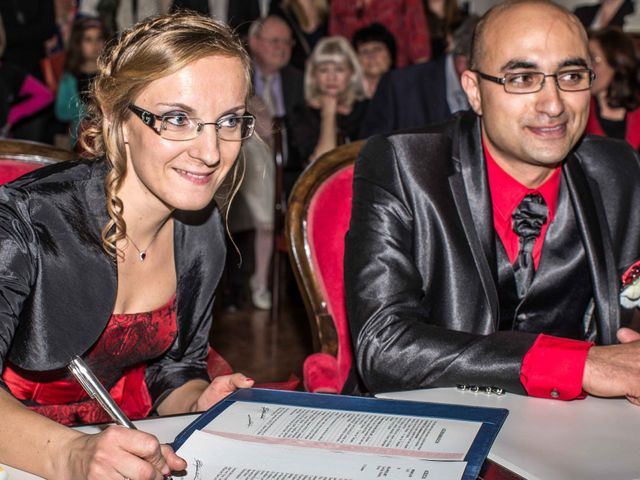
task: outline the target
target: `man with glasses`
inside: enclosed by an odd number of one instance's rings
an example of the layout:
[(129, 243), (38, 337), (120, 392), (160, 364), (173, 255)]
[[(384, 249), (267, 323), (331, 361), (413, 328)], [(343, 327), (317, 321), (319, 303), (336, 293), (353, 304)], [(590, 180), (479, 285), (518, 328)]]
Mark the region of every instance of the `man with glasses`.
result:
[(254, 64), (254, 84), (255, 94), (261, 97), (268, 109), (271, 117), (282, 117), (292, 110), (293, 106), (303, 100), (303, 76), (302, 72), (288, 65), (294, 43), (291, 30), (284, 20), (275, 16), (270, 16), (263, 19), (256, 20), (249, 29), (249, 48)]
[(638, 325), (640, 296), (640, 164), (638, 156), (623, 142), (583, 137), (593, 79), (585, 32), (577, 19), (561, 7), (543, 0), (507, 1), (490, 10), (476, 26), (469, 69), (462, 74), (462, 84), (473, 111), (457, 115), (444, 125), (369, 140), (356, 164), (351, 224), (346, 243), (345, 274), (347, 308), (355, 346), (356, 362), (365, 387), (374, 392), (442, 386), (470, 386), (490, 392), (509, 392), (569, 400), (587, 393), (602, 396), (623, 396), (640, 405), (640, 334), (623, 326)]

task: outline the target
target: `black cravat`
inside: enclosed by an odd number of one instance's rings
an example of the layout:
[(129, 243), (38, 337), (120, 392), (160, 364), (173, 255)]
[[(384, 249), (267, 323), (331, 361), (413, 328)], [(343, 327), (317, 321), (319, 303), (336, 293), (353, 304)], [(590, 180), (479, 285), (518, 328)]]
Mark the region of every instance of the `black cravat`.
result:
[(542, 226), (547, 222), (548, 208), (541, 194), (527, 194), (512, 214), (512, 226), (513, 230), (519, 237), (519, 243), (520, 247), (514, 267), (515, 278), (518, 291), (518, 298), (522, 299), (526, 293), (533, 279), (535, 271), (532, 253), (535, 242), (541, 231)]

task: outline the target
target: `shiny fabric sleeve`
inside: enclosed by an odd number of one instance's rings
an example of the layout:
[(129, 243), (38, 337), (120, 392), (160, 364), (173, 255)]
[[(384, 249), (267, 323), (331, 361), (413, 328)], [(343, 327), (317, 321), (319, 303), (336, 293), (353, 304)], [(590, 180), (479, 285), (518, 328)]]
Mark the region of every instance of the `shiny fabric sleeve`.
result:
[[(431, 387), (447, 387), (463, 384), (498, 386), (515, 393), (526, 394), (519, 380), (522, 359), (537, 335), (510, 331), (482, 335), (478, 320), (482, 313), (462, 304), (450, 304), (453, 297), (442, 291), (439, 279), (467, 274), (472, 265), (459, 265), (453, 260), (441, 262), (443, 272), (435, 272), (428, 258), (445, 256), (438, 245), (448, 242), (448, 237), (440, 238), (438, 244), (429, 246), (427, 239), (415, 237), (417, 222), (427, 223), (426, 229), (439, 229), (438, 219), (416, 218), (416, 202), (429, 201), (414, 192), (415, 185), (408, 186), (409, 179), (406, 152), (398, 153), (386, 137), (374, 137), (364, 148), (355, 168), (352, 213), (350, 228), (346, 238), (345, 263), (345, 286), (347, 311), (354, 347), (355, 361), (364, 384), (373, 393)], [(447, 179), (438, 180), (445, 192)], [(425, 151), (407, 153), (425, 156)], [(448, 235), (464, 235), (460, 230)], [(465, 326), (453, 330), (452, 324)], [(469, 298), (469, 305), (474, 305), (474, 298)]]
[(174, 389), (191, 380), (198, 379), (209, 381), (206, 359), (208, 351), (215, 289), (221, 276), (226, 255), (226, 243), (225, 234), (219, 211), (216, 209), (202, 227), (191, 228), (189, 234), (178, 235), (176, 242), (176, 261), (179, 267), (177, 287), (177, 307), (178, 337), (167, 353), (147, 367), (146, 380), (155, 408)]
[(196, 328), (189, 340), (189, 344), (182, 355), (174, 345), (164, 356), (154, 362), (149, 364), (145, 373), (145, 378), (153, 404), (153, 411), (175, 389), (192, 380), (200, 379), (208, 382), (210, 380), (207, 372), (206, 357), (208, 349), (208, 340), (211, 321), (209, 315), (209, 319), (200, 319)]
[(15, 199), (15, 191), (11, 192), (4, 188), (0, 188), (0, 373), (3, 369), (5, 360), (12, 343), (13, 337), (18, 326), (20, 313), (31, 291), (36, 269), (36, 261), (33, 248), (36, 236), (32, 226), (28, 220), (27, 206), (24, 202)]

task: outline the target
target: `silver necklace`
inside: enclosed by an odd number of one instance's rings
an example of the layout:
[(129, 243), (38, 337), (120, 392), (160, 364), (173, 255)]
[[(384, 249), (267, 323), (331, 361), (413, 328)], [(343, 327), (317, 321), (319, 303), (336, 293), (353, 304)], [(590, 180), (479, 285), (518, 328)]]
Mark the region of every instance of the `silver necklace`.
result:
[(149, 249), (158, 237), (160, 232), (168, 220), (168, 217), (158, 228), (146, 248), (140, 249), (129, 235), (125, 231), (125, 236), (131, 243), (137, 251), (139, 256), (140, 262), (144, 262), (146, 258), (148, 249)]

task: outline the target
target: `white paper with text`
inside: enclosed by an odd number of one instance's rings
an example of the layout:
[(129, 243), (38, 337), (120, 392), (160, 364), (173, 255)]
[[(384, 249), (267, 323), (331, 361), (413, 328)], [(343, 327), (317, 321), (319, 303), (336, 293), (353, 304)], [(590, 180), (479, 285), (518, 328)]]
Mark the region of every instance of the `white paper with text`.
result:
[(230, 406), (208, 424), (202, 431), (239, 440), (300, 446), (383, 455), (406, 456), (434, 460), (463, 461), (483, 423), (429, 417), (409, 416), (289, 406), (238, 401)]
[(187, 461), (187, 476), (180, 476), (181, 480), (370, 480), (376, 479), (395, 480), (460, 480), (466, 467), (466, 462), (452, 462), (432, 461), (406, 457), (394, 457), (291, 446), (257, 443), (231, 439), (196, 430), (176, 452)]

